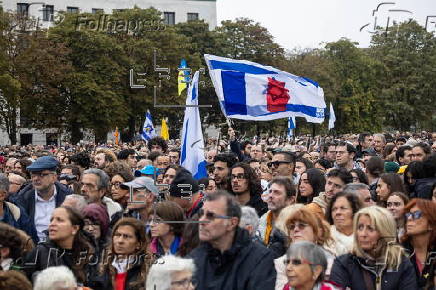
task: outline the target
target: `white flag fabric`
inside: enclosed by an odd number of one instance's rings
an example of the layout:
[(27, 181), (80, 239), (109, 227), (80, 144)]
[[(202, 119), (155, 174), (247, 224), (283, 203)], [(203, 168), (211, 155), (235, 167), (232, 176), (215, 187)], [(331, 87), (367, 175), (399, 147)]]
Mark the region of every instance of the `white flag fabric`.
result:
[(323, 123), (326, 106), (323, 89), (315, 82), (307, 78), (302, 77), (267, 66), (243, 60), (238, 60), (205, 54), (205, 59), (209, 69), (209, 73), (216, 91), (222, 111), (226, 117), (246, 120), (263, 121), (292, 117), (304, 117), (308, 122), (319, 123)]
[(151, 139), (157, 135), (153, 125), (151, 113), (147, 110), (142, 132), (141, 135), (142, 139), (146, 141), (150, 140)]
[(328, 127), (329, 131), (330, 129), (334, 128), (336, 119), (335, 114), (334, 112), (332, 103), (330, 103), (330, 114)]
[[(199, 179), (207, 176), (206, 163), (204, 153), (204, 141), (202, 132), (201, 121), (198, 107), (186, 107), (183, 125), (180, 165), (189, 170), (195, 179)], [(186, 101), (186, 105), (198, 105), (198, 86), (199, 74), (198, 70), (195, 74), (189, 87)]]

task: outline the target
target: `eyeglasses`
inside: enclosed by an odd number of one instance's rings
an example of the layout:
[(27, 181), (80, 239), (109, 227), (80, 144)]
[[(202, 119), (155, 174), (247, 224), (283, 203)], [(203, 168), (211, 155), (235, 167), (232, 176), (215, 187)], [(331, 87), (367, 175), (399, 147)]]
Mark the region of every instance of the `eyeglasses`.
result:
[(205, 212), (204, 209), (200, 209), (198, 212), (200, 218), (204, 216), (205, 216), (207, 220), (212, 221), (216, 219), (230, 219), (233, 217), (227, 216), (219, 215), (215, 213), (211, 212)]
[(421, 218), (423, 215), (422, 211), (418, 210), (418, 211), (407, 213), (405, 215), (406, 219), (409, 219), (409, 217), (412, 217), (412, 220), (416, 220)]
[(241, 173), (242, 174), (233, 175), (232, 173), (231, 177), (231, 181), (232, 180), (236, 178), (237, 180), (241, 180), (246, 179), (246, 175)]
[(54, 174), (53, 172), (48, 173), (36, 172), (32, 172), (30, 173), (31, 177), (44, 177)]
[(292, 162), (286, 161), (275, 161), (273, 162), (268, 162), (267, 165), (269, 168), (275, 167), (273, 168), (279, 168), (277, 167), (281, 164), (288, 164)]
[(119, 189), (121, 184), (123, 183), (119, 182), (113, 182), (115, 183), (111, 183), (111, 187), (114, 187), (115, 189)]
[(188, 288), (191, 284), (195, 287), (196, 286), (196, 282), (192, 278), (187, 278), (182, 280), (174, 281), (171, 282), (171, 285), (174, 285), (178, 287), (183, 287), (184, 289), (188, 289)]
[(286, 259), (283, 261), (285, 265), (287, 265), (291, 264), (295, 266), (298, 266), (304, 264), (312, 265), (316, 265), (317, 264), (310, 263), (308, 260), (295, 258), (296, 259)]
[(301, 223), (296, 223), (294, 224), (290, 224), (288, 228), (290, 231), (294, 231), (296, 227), (297, 228), (300, 230), (304, 230), (308, 225), (309, 224)]
[(387, 202), (387, 207), (400, 207), (402, 204), (399, 202)]

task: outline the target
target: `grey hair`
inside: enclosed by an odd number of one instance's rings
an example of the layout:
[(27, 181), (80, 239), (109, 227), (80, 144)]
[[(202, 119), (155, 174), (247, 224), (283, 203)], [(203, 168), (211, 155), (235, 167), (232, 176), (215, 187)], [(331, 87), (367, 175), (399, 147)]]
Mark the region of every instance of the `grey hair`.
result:
[(239, 224), (240, 227), (243, 228), (247, 225), (251, 225), (253, 228), (253, 233), (256, 233), (257, 230), (259, 225), (259, 217), (257, 213), (254, 208), (248, 206), (244, 206), (242, 207), (241, 208), (241, 218)]
[(373, 137), (380, 137), (385, 145), (386, 143), (386, 138), (384, 134), (383, 134), (377, 133), (379, 134), (374, 134)]
[(323, 281), (325, 276), (325, 272), (327, 268), (327, 259), (323, 249), (319, 246), (311, 242), (305, 241), (301, 241), (290, 244), (292, 245), (288, 249), (286, 254), (288, 259), (298, 258), (300, 259), (304, 259), (310, 262), (310, 265), (313, 271), (315, 266), (320, 265), (323, 269), (319, 277), (317, 278), (316, 283)]
[(10, 183), (8, 177), (4, 174), (0, 174), (0, 191), (3, 191), (7, 193), (9, 192), (9, 187)]
[(52, 267), (47, 268), (39, 273), (36, 277), (33, 290), (40, 290), (55, 289), (59, 289), (56, 287), (70, 288), (77, 287), (77, 283), (73, 273), (70, 269), (65, 266), (58, 266)]
[(76, 194), (71, 194), (66, 196), (64, 202), (68, 199), (71, 199), (76, 201), (74, 208), (80, 212), (81, 213), (82, 213), (84, 209), (87, 205), (87, 202), (83, 195)]
[(82, 175), (82, 176), (86, 174), (93, 174), (99, 177), (99, 179), (97, 183), (97, 188), (98, 190), (102, 189), (106, 189), (107, 190), (110, 188), (109, 185), (110, 180), (109, 177), (106, 172), (100, 169), (96, 168), (91, 168), (86, 170), (85, 170)]
[(359, 191), (364, 189), (368, 189), (369, 191), (369, 186), (365, 184), (361, 183), (349, 183), (351, 184), (346, 184), (343, 189), (343, 191), (349, 192), (355, 194), (359, 194)]
[(172, 279), (171, 274), (175, 272), (184, 271), (190, 271), (193, 275), (195, 271), (195, 266), (192, 259), (188, 259), (177, 257), (173, 255), (167, 255), (158, 259), (152, 267), (151, 267), (146, 280), (146, 289), (161, 290), (170, 290), (171, 286)]

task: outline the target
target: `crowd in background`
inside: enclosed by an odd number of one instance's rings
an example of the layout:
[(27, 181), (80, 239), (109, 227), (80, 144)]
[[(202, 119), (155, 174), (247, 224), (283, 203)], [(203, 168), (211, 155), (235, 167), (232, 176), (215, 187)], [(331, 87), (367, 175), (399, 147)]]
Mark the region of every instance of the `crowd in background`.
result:
[(180, 166), (180, 140), (166, 141), (159, 137), (133, 144), (86, 144), (55, 146), (4, 146), (0, 150), (0, 289), (54, 289), (176, 290), (189, 289), (278, 289), (436, 289), (436, 133), (359, 134), (336, 137), (300, 137), (289, 139), (270, 137), (240, 138), (231, 127), (226, 136), (208, 140), (205, 149), (208, 176), (197, 181), (187, 169)]

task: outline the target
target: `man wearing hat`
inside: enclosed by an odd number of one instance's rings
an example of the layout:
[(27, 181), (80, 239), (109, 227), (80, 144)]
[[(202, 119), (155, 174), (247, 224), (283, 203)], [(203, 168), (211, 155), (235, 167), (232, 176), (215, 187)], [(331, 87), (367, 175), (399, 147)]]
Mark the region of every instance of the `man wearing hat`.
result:
[(199, 186), (197, 181), (193, 178), (191, 173), (187, 169), (182, 168), (176, 175), (173, 181), (170, 185), (169, 192), (170, 195), (169, 200), (177, 203), (185, 212), (187, 218), (190, 218), (199, 211), (203, 204), (203, 194), (199, 190)]
[(115, 214), (112, 218), (111, 223), (111, 228), (115, 225), (118, 220), (124, 217), (133, 217), (137, 219), (141, 220), (147, 223), (148, 219), (148, 214), (153, 205), (154, 202), (159, 195), (159, 191), (155, 184), (154, 180), (149, 177), (142, 177), (144, 176), (135, 178), (133, 181), (123, 183), (119, 186), (122, 188), (131, 190), (131, 197), (128, 202), (127, 209), (123, 212), (119, 212)]
[(46, 231), (50, 222), (51, 215), (55, 208), (59, 207), (62, 203), (67, 195), (72, 194), (71, 189), (57, 181), (57, 175), (56, 171), (59, 165), (58, 161), (53, 156), (42, 156), (26, 168), (30, 172), (32, 184), (22, 189), (17, 195), (15, 202), (25, 210), (32, 222), (32, 226), (35, 228), (40, 242), (46, 240)]

